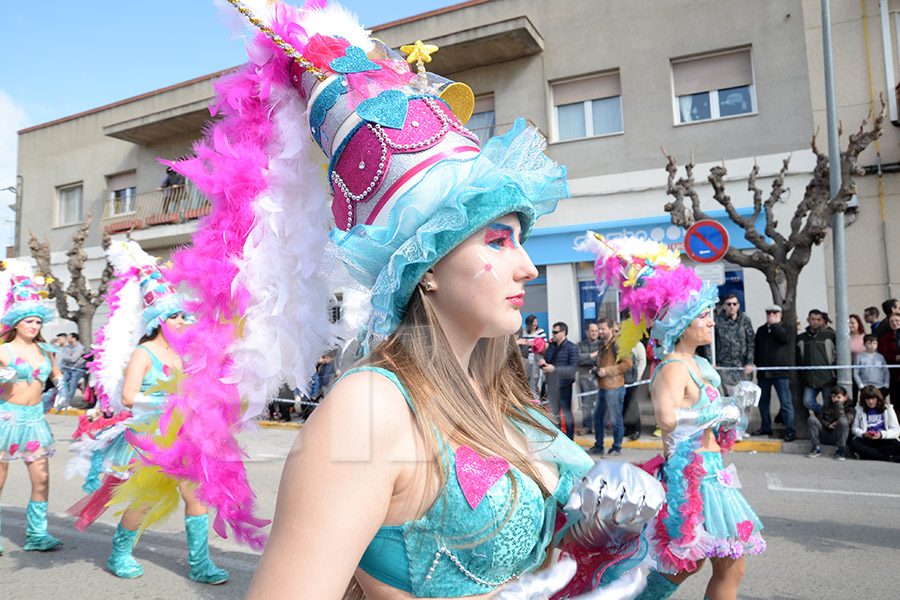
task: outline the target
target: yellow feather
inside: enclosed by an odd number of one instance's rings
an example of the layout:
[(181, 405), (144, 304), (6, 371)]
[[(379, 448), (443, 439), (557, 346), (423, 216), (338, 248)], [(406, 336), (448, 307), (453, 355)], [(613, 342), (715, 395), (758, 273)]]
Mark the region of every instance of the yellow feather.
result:
[(618, 339), (618, 351), (617, 358), (620, 360), (630, 357), (632, 349), (648, 334), (648, 325), (646, 320), (642, 317), (641, 321), (636, 325), (632, 319), (623, 320)]

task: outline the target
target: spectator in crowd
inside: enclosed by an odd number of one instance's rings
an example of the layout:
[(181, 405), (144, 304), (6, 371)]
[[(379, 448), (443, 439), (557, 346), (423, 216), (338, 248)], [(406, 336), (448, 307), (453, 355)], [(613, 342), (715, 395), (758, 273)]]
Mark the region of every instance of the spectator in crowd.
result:
[(874, 306), (869, 306), (864, 311), (864, 318), (866, 322), (870, 325), (870, 332), (874, 335), (877, 327), (879, 323), (879, 312), (878, 308)]
[(829, 313), (823, 311), (821, 314), (822, 319), (824, 323), (824, 327), (829, 330), (834, 331)]
[(638, 386), (631, 385), (640, 380), (646, 368), (647, 360), (646, 350), (642, 340), (636, 344), (631, 352), (632, 367), (624, 373), (625, 392), (623, 406), (623, 413), (624, 433), (632, 440), (639, 439), (642, 427), (637, 394)]
[(879, 389), (884, 396), (889, 390), (889, 381), (890, 375), (884, 357), (877, 352), (878, 340), (876, 336), (869, 334), (864, 337), (864, 345), (865, 351), (857, 355), (853, 365), (863, 368), (853, 369), (853, 377), (855, 386), (860, 390), (866, 386), (873, 386)]
[(585, 433), (592, 433), (592, 414), (597, 387), (596, 377), (591, 372), (597, 360), (598, 351), (600, 347), (599, 334), (599, 328), (596, 322), (590, 322), (586, 329), (586, 337), (578, 343), (579, 355), (578, 379), (582, 411), (582, 425)]
[(521, 337), (518, 343), (528, 347), (528, 356), (529, 368), (525, 370), (535, 399), (539, 399), (541, 387), (543, 379), (541, 370), (539, 364), (542, 352), (534, 349), (540, 346), (540, 344), (536, 345), (533, 340), (538, 339), (543, 340), (543, 345), (546, 346), (546, 333), (538, 324), (538, 318), (534, 315), (528, 315), (525, 320), (525, 327)]
[(269, 404), (269, 411), (271, 420), (282, 422), (291, 422), (291, 414), (294, 409), (295, 401), (295, 397), (293, 392), (285, 382), (280, 388), (275, 398), (273, 398)]
[(64, 333), (60, 333), (56, 335), (50, 343), (61, 351), (68, 343), (68, 335)]
[(633, 366), (630, 356), (620, 360), (618, 356), (618, 346), (611, 319), (605, 318), (598, 321), (600, 345), (595, 371), (598, 382), (598, 392), (593, 414), (595, 445), (588, 451), (592, 454), (602, 455), (604, 451), (604, 443), (605, 423), (608, 417), (613, 429), (613, 443), (609, 450), (609, 455), (620, 455), (624, 432), (623, 414), (624, 388), (624, 373)]
[(895, 411), (891, 404), (886, 404), (881, 392), (873, 386), (865, 386), (860, 391), (860, 401), (855, 408), (852, 430), (855, 437), (850, 441), (850, 448), (860, 459), (900, 462), (900, 425)]
[(851, 362), (855, 359), (858, 354), (865, 351), (864, 345), (865, 327), (863, 322), (859, 315), (851, 314), (849, 317), (850, 343), (851, 357)]
[(875, 329), (875, 335), (880, 339), (890, 330), (889, 321), (889, 317), (893, 314), (900, 314), (900, 302), (896, 299), (892, 298), (884, 301), (882, 304), (882, 309), (884, 313), (884, 318), (880, 321)]
[[(776, 389), (780, 405), (779, 413), (785, 428), (784, 442), (794, 441), (796, 437), (789, 371), (785, 370), (758, 370), (757, 377), (761, 392), (759, 407), (761, 418), (761, 427), (750, 435), (772, 435), (772, 428), (770, 411), (772, 387)], [(756, 331), (754, 348), (755, 350), (754, 361), (757, 367), (789, 367), (791, 363), (791, 352), (789, 332), (782, 322), (782, 309), (780, 305), (773, 304), (766, 307), (766, 323)]]
[(163, 212), (168, 213), (174, 205), (174, 210), (178, 211), (180, 201), (184, 196), (185, 177), (176, 171), (172, 167), (168, 167), (165, 176), (157, 190), (163, 192)]
[(79, 383), (83, 378), (86, 372), (85, 350), (84, 346), (80, 343), (78, 333), (69, 333), (66, 344), (61, 351), (62, 356), (60, 361), (65, 382), (65, 387), (67, 395), (66, 399), (66, 404), (71, 404), (73, 398)]
[[(817, 367), (835, 365), (836, 349), (835, 335), (833, 331), (825, 328), (825, 323), (822, 311), (813, 308), (808, 314), (808, 327), (797, 337), (797, 365)], [(822, 406), (817, 400), (818, 394), (822, 395), (823, 404), (831, 397), (831, 388), (836, 385), (836, 372), (832, 369), (801, 370), (801, 376), (804, 384), (803, 397), (803, 405), (817, 415), (821, 414)]]
[(854, 417), (854, 409), (849, 399), (847, 391), (842, 386), (834, 386), (831, 390), (830, 398), (825, 402), (820, 413), (809, 416), (808, 423), (812, 445), (808, 458), (815, 458), (822, 455), (821, 443), (836, 445), (836, 449), (833, 457), (837, 460), (843, 461), (846, 457), (846, 445), (851, 422)]
[[(552, 375), (547, 379), (548, 397), (550, 404), (550, 409), (563, 431), (570, 439), (574, 439), (575, 429), (575, 424), (572, 412), (572, 386), (574, 385), (579, 356), (579, 351), (577, 345), (567, 339), (568, 328), (564, 322), (558, 322), (553, 325), (551, 330), (552, 340), (539, 364), (545, 375)], [(562, 422), (560, 422), (560, 413), (562, 413)]]
[[(878, 351), (884, 358), (887, 365), (895, 365), (900, 364), (900, 352), (898, 352), (898, 341), (900, 341), (900, 314), (893, 313), (884, 319), (888, 326), (888, 330), (879, 338), (878, 347)], [(889, 370), (890, 374), (889, 379), (889, 398), (892, 403), (900, 403), (900, 369), (894, 368)]]
[(738, 367), (742, 370), (719, 370), (722, 381), (723, 392), (725, 396), (733, 395), (735, 387), (741, 380), (749, 380), (753, 372), (754, 348), (754, 332), (750, 318), (740, 310), (739, 298), (734, 294), (728, 294), (723, 298), (722, 309), (715, 315), (715, 363), (717, 367)]

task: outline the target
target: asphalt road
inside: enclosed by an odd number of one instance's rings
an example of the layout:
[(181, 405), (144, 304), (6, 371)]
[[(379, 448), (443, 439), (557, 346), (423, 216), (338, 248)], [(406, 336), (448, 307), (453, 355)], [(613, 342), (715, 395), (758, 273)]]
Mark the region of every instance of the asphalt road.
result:
[[(738, 598), (750, 600), (825, 599), (846, 600), (851, 598), (894, 599), (900, 591), (900, 465), (850, 460), (841, 463), (831, 459), (827, 456), (813, 460), (796, 453), (732, 453), (727, 460), (736, 464), (746, 497), (764, 522), (768, 551), (750, 558)], [(178, 515), (144, 533), (135, 551), (135, 558), (145, 566), (145, 576), (132, 580), (118, 580), (105, 569), (116, 518), (110, 510), (85, 532), (75, 530), (65, 509), (81, 497), (80, 481), (66, 481), (63, 475), (70, 435), (76, 423), (73, 417), (49, 416), (59, 451), (51, 462), (50, 531), (65, 543), (61, 549), (46, 553), (24, 552), (25, 508), (30, 488), (25, 467), (13, 462), (3, 494), (2, 535), (6, 554), (0, 558), (0, 600), (86, 599), (93, 600), (136, 598), (143, 600), (243, 598), (260, 555), (230, 540), (223, 540), (211, 533), (211, 553), (217, 563), (231, 572), (231, 580), (222, 586), (205, 586), (188, 580), (183, 522)], [(269, 518), (273, 512), (282, 463), (297, 431), (266, 429), (245, 440), (251, 457), (247, 472), (259, 497), (260, 515)], [(708, 565), (680, 588), (673, 599), (701, 599), (711, 570)], [(644, 461), (656, 454), (650, 450), (624, 449), (623, 460)]]

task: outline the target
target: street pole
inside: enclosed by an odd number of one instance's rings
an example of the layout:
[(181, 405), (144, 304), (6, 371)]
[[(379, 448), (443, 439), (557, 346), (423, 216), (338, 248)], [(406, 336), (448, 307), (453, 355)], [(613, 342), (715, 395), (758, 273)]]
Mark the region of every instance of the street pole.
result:
[[(841, 188), (841, 166), (837, 116), (836, 111), (830, 11), (830, 0), (821, 0), (826, 104), (830, 181), (830, 200), (834, 201)], [(833, 238), (834, 282), (835, 307), (836, 311), (835, 322), (837, 353), (837, 365), (850, 365), (849, 326), (844, 219), (843, 211), (834, 215), (832, 224)], [(850, 368), (840, 368), (838, 372), (838, 384), (848, 390), (853, 389)]]

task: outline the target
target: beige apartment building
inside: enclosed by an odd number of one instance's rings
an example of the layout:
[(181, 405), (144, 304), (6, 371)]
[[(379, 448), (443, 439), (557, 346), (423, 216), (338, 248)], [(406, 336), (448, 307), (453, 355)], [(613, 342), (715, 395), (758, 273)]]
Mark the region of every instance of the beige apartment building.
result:
[[(584, 321), (618, 312), (614, 295), (598, 296), (589, 257), (571, 249), (588, 228), (611, 236), (634, 234), (676, 245), (683, 244), (684, 231), (671, 225), (663, 206), (667, 203), (664, 149), (684, 164), (694, 156), (698, 181), (704, 182), (709, 166), (725, 163), (729, 172), (729, 192), (741, 212), (752, 204), (746, 180), (755, 160), (760, 164), (762, 185), (767, 185), (787, 155), (792, 156), (785, 197), (776, 212), (785, 226), (802, 196), (815, 162), (809, 143), (816, 128), (825, 129), (820, 3), (812, 0), (474, 0), (374, 28), (377, 36), (394, 48), (422, 39), (440, 47), (428, 69), (470, 85), (476, 96), (476, 110), (468, 126), (484, 138), (503, 133), (519, 115), (538, 127), (548, 139), (547, 154), (568, 168), (572, 197), (561, 201), (556, 212), (541, 219), (527, 247), (541, 274), (529, 287), (523, 314), (537, 314), (544, 327), (557, 320), (569, 323), (571, 338), (579, 339)], [(188, 238), (209, 206), (191, 185), (160, 190), (167, 169), (157, 161), (187, 154), (209, 116), (208, 106), (216, 73), (19, 132), (20, 203), (17, 218), (17, 251), (26, 256), (29, 230), (51, 239), (57, 276), (65, 279), (64, 254), (77, 227), (92, 214), (89, 277), (96, 282), (102, 270), (101, 232), (131, 237), (162, 258)], [(894, 87), (900, 68), (900, 0), (866, 0), (864, 19), (861, 3), (834, 2), (832, 15), (839, 111), (845, 130), (855, 129), (870, 109), (869, 70), (874, 94), (893, 99), (890, 120), (898, 121)], [(859, 219), (847, 230), (851, 312), (858, 312), (892, 294), (888, 272), (899, 282), (900, 221), (897, 217), (900, 131), (888, 122), (879, 144), (883, 174), (859, 177)], [(742, 297), (749, 315), (758, 323), (771, 299), (762, 274), (720, 262), (704, 269), (705, 276)], [(802, 276), (798, 310), (832, 307), (830, 245), (818, 247)], [(699, 185), (705, 208), (727, 226), (733, 246), (749, 248), (740, 231), (718, 208), (707, 185)], [(860, 161), (866, 166), (878, 163), (874, 147)]]

